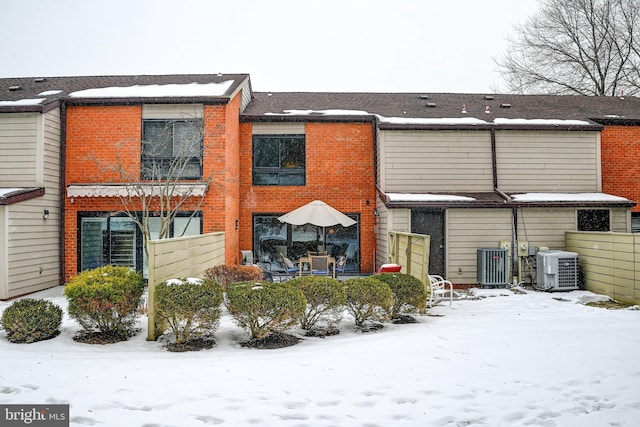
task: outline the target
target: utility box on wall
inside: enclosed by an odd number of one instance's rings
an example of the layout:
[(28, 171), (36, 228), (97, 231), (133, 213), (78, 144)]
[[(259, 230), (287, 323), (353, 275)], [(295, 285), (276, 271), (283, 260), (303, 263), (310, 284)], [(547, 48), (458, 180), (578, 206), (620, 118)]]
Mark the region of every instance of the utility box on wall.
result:
[(477, 248), (477, 279), (479, 284), (484, 287), (504, 287), (508, 285), (509, 281), (508, 273), (509, 269), (508, 254), (508, 250), (504, 248)]

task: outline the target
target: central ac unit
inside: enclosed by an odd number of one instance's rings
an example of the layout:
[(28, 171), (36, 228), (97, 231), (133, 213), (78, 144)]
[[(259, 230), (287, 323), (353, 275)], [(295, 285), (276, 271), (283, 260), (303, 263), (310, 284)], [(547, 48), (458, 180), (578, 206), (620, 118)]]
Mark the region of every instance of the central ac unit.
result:
[(477, 251), (477, 280), (481, 286), (490, 287), (503, 287), (508, 285), (508, 276), (509, 266), (507, 249), (501, 248), (479, 248)]
[(578, 253), (555, 250), (539, 251), (536, 258), (537, 264), (537, 282), (534, 287), (539, 290), (548, 291), (557, 291), (574, 290), (579, 289), (579, 278)]

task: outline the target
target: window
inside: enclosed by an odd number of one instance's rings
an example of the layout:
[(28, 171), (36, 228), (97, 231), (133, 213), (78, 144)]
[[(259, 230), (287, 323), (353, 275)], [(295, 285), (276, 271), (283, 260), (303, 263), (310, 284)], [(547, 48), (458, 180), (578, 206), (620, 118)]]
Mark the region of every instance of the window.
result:
[(202, 120), (143, 120), (142, 151), (142, 179), (150, 180), (157, 179), (189, 179), (193, 180), (202, 178), (203, 125)]
[(610, 210), (578, 210), (577, 214), (578, 226), (578, 231), (610, 231)]
[[(143, 238), (136, 223), (126, 215), (118, 216), (108, 212), (83, 212), (79, 214), (78, 223), (80, 232), (78, 238), (79, 247), (78, 256), (78, 272), (106, 265), (122, 266), (141, 271), (147, 278), (147, 260), (144, 255)], [(170, 232), (170, 237), (197, 235), (202, 233), (202, 218), (200, 212), (186, 212), (179, 212), (177, 217), (173, 220)], [(158, 217), (149, 217), (152, 239), (157, 238), (160, 222)]]
[(253, 185), (265, 185), (298, 186), (305, 185), (305, 135), (253, 135)]
[(631, 220), (631, 232), (634, 233), (640, 233), (640, 213), (636, 212), (634, 212), (630, 215), (632, 215)]

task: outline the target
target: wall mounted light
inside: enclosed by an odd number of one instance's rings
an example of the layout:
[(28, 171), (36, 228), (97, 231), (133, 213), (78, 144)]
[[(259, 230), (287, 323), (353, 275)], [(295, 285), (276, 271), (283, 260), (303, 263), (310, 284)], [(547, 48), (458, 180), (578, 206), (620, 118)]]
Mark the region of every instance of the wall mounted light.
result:
[(377, 208), (374, 208), (373, 213), (375, 217), (378, 217), (379, 215)]
[(49, 210), (45, 209), (43, 212), (43, 219), (45, 219), (45, 220), (49, 218)]

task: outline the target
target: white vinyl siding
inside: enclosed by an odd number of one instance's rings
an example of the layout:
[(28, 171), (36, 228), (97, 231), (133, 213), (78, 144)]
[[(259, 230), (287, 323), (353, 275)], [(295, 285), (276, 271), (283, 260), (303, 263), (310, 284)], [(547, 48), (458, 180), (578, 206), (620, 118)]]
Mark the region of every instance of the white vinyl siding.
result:
[(492, 159), (490, 131), (380, 131), (379, 161), (381, 165), (379, 178), (381, 189), (386, 192), (426, 193), (431, 192), (482, 192), (493, 191)]
[(199, 119), (203, 118), (203, 104), (144, 104), (142, 107), (142, 119)]
[(38, 136), (40, 128), (39, 114), (7, 113), (9, 114), (0, 114), (0, 187), (18, 187), (41, 186), (38, 182), (38, 174), (37, 161), (40, 157), (38, 151)]
[(448, 209), (445, 221), (446, 231), (445, 245), (446, 251), (446, 278), (457, 284), (477, 284), (477, 248), (498, 248), (501, 241), (512, 241), (512, 209)]
[(497, 131), (496, 136), (496, 149), (498, 180), (498, 187), (505, 192), (595, 192), (600, 190), (599, 169), (599, 132), (537, 131)]
[(305, 123), (252, 123), (252, 135), (276, 135), (305, 134)]

